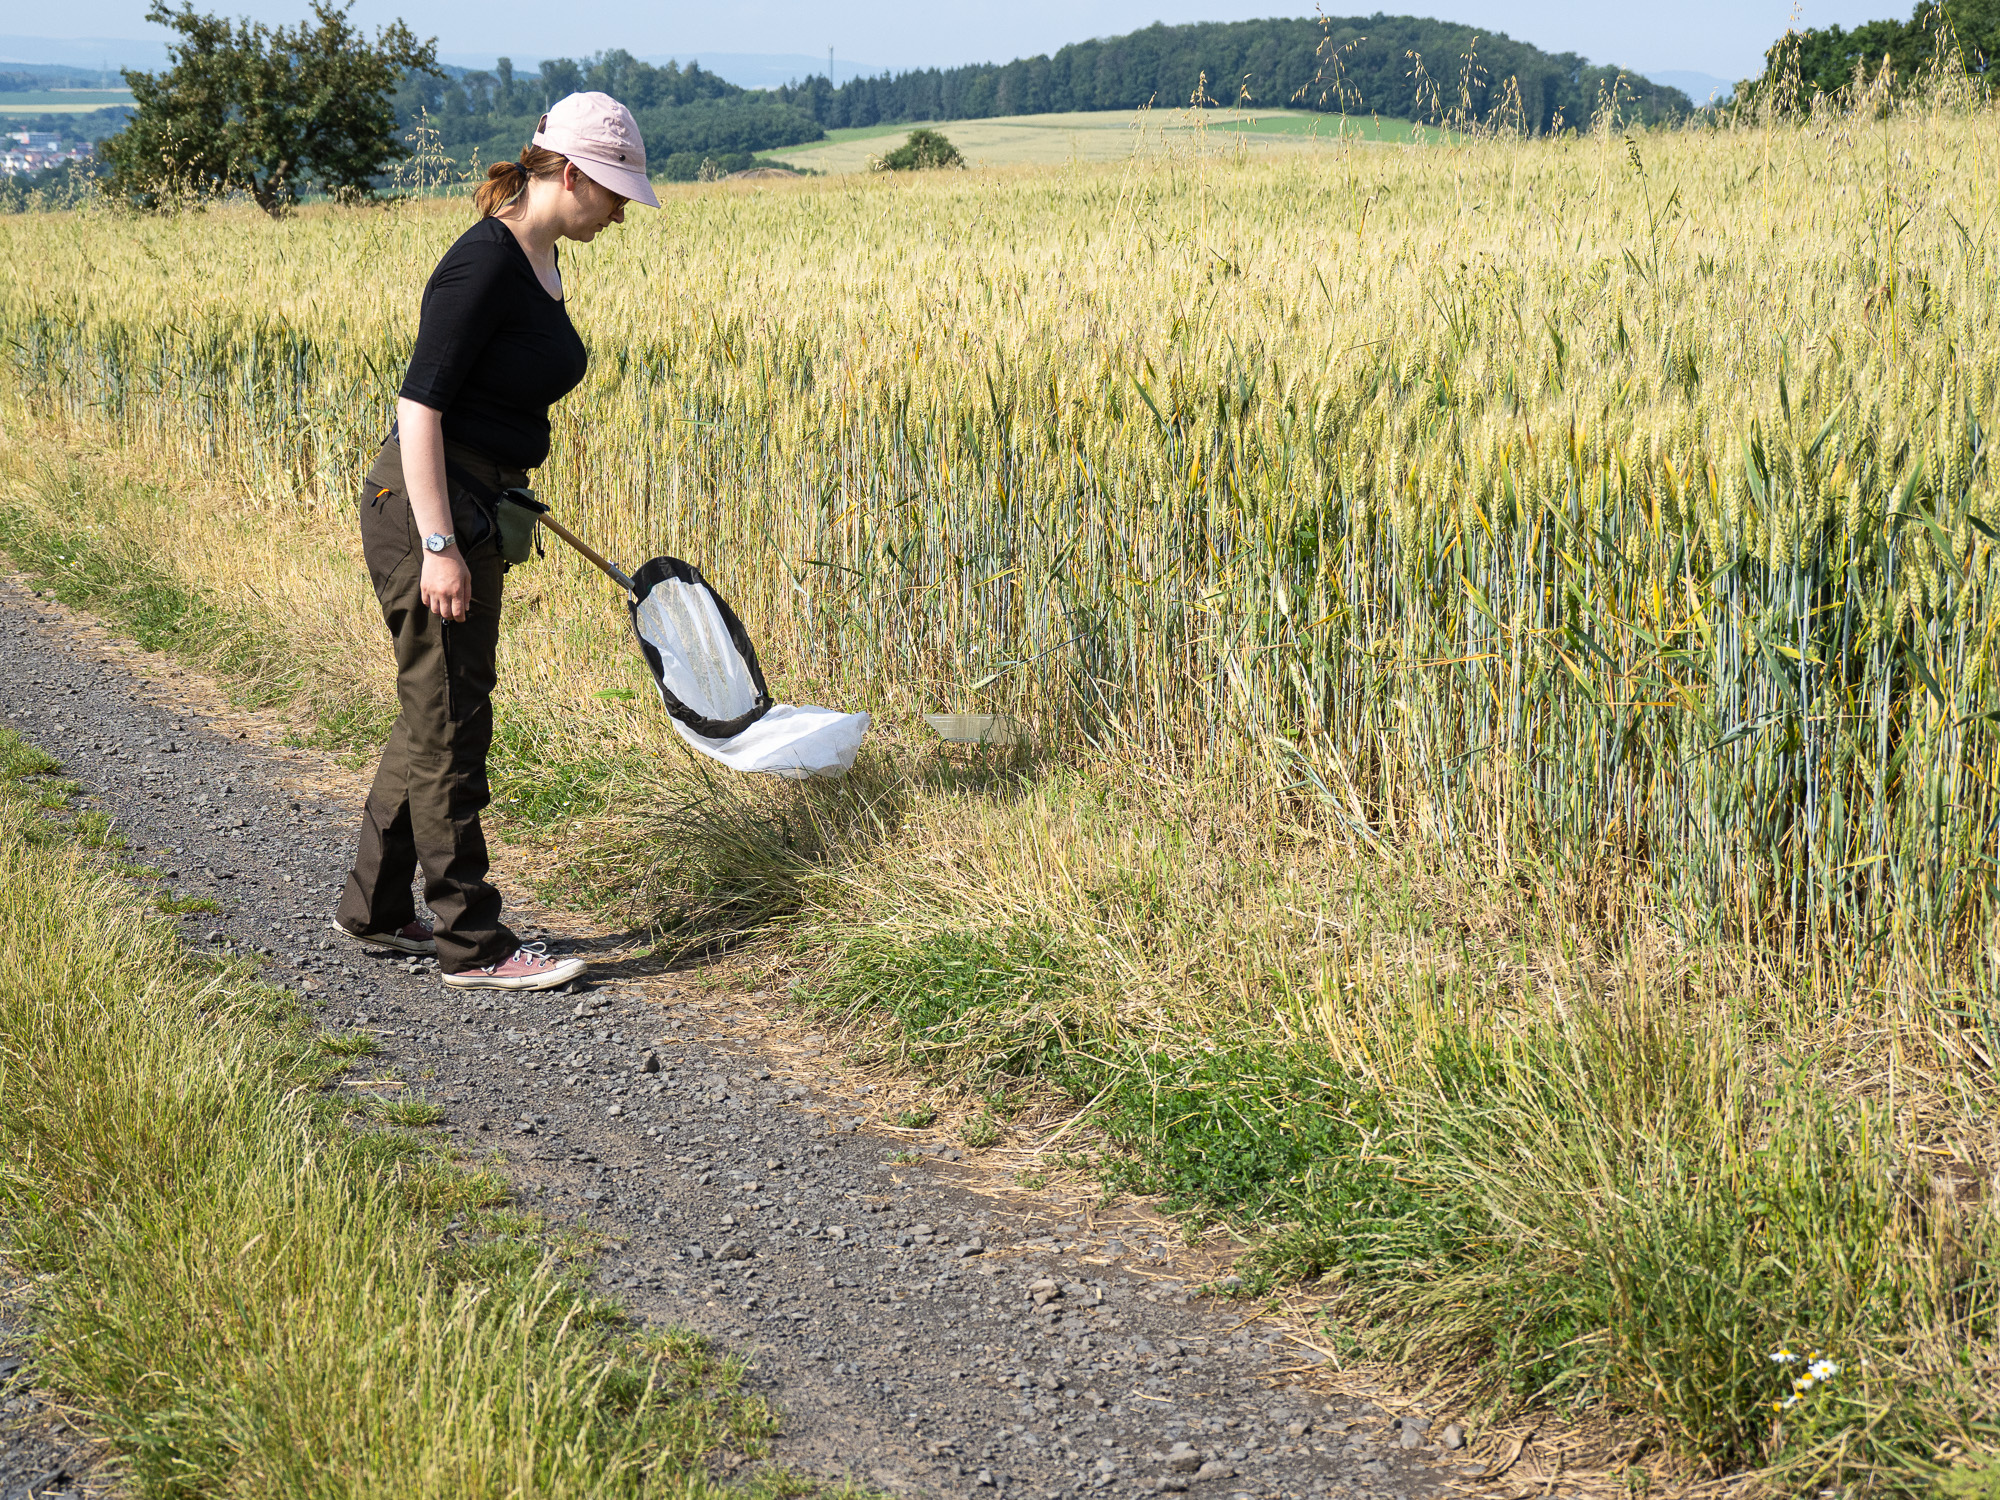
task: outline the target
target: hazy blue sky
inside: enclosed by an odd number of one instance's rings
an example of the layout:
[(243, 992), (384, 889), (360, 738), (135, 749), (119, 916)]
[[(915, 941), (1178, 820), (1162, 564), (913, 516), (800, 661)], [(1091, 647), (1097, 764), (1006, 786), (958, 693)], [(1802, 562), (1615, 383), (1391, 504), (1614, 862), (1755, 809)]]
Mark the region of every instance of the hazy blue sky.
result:
[[(354, 16), (371, 27), (399, 15), (448, 54), (574, 55), (619, 46), (637, 54), (798, 53), (822, 56), (830, 44), (842, 58), (891, 67), (997, 60), (1051, 51), (1067, 42), (1126, 31), (1151, 23), (1313, 13), (1311, 5), (1269, 0), (848, 0), (566, 0), (359, 0)], [(1763, 48), (1787, 27), (1794, 0), (1671, 0), (1646, 5), (1595, 0), (1328, 0), (1331, 14), (1387, 10), (1463, 21), (1542, 46), (1640, 70), (1695, 70), (1734, 80), (1759, 70)], [(161, 33), (144, 22), (145, 0), (64, 0), (61, 5), (13, 6), (0, 31), (51, 37), (143, 38)], [(1906, 0), (1802, 0), (1803, 25), (1844, 24), (1908, 11)], [(289, 22), (305, 14), (305, 0), (196, 0), (199, 9)]]

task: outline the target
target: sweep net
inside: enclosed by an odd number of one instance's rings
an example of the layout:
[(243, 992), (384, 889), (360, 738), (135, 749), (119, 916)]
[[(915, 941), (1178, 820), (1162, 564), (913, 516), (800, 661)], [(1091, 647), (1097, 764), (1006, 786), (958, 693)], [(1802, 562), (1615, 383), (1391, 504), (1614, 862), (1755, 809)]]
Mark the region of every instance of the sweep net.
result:
[(793, 779), (839, 775), (851, 768), (870, 715), (772, 703), (753, 647), (734, 612), (690, 564), (664, 556), (647, 562), (633, 576), (632, 620), (641, 647), (677, 732), (696, 750), (741, 771), (771, 773)]

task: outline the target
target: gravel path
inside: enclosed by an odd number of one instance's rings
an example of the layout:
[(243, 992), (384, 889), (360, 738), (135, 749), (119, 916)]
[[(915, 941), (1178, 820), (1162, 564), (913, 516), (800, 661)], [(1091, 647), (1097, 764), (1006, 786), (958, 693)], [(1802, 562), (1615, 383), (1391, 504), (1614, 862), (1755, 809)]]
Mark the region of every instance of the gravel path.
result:
[[(774, 1034), (778, 1006), (767, 993), (731, 994), (653, 969), (621, 937), (514, 904), (516, 926), (596, 962), (583, 992), (517, 996), (445, 993), (426, 962), (373, 954), (328, 932), (366, 777), (277, 744), (196, 677), (134, 652), (13, 580), (0, 579), (0, 721), (56, 755), (131, 843), (131, 860), (163, 869), (175, 894), (216, 898), (224, 914), (184, 917), (191, 942), (266, 953), (270, 978), (324, 1004), (325, 1025), (372, 1031), (384, 1050), (368, 1071), (405, 1080), (448, 1106), (447, 1128), (470, 1155), (494, 1157), (529, 1208), (605, 1236), (599, 1276), (639, 1319), (690, 1326), (754, 1357), (758, 1380), (787, 1412), (778, 1460), (910, 1496), (1149, 1494), (1410, 1497), (1438, 1494), (1458, 1465), (1439, 1453), (1457, 1434), (1334, 1392), (1315, 1355), (1240, 1304), (1193, 1299), (1157, 1219), (1107, 1223), (1077, 1204), (1028, 1206), (936, 1135), (881, 1129), (871, 1093), (797, 1028)], [(34, 1464), (9, 1450), (0, 1495)]]
[(97, 1457), (47, 1405), (35, 1389), (35, 1369), (27, 1357), (26, 1323), (21, 1311), (28, 1288), (0, 1282), (0, 1500), (50, 1500), (101, 1492), (98, 1486), (85, 1487)]

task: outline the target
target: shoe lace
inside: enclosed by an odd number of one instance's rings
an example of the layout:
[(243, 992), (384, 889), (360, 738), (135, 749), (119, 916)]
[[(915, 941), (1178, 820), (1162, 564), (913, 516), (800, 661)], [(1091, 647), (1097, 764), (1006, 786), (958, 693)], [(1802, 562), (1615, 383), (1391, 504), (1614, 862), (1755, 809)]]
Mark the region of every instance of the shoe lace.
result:
[(554, 961), (548, 953), (546, 942), (540, 940), (520, 944), (513, 956), (518, 959), (537, 964), (548, 964)]

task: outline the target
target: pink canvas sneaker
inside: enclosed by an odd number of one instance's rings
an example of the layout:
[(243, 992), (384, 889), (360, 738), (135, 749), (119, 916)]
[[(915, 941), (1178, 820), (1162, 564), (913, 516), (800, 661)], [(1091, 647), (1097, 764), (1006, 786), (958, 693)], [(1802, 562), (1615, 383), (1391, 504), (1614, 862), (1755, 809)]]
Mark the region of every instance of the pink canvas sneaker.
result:
[(495, 965), (440, 975), (446, 986), (463, 989), (538, 990), (554, 988), (581, 976), (587, 968), (587, 961), (577, 958), (558, 959), (548, 956), (542, 943), (523, 944), (507, 959)]
[(332, 925), (339, 934), (352, 940), (371, 946), (387, 948), (410, 954), (430, 956), (435, 954), (436, 948), (432, 928), (423, 922), (414, 920), (395, 932), (353, 933), (336, 920)]

